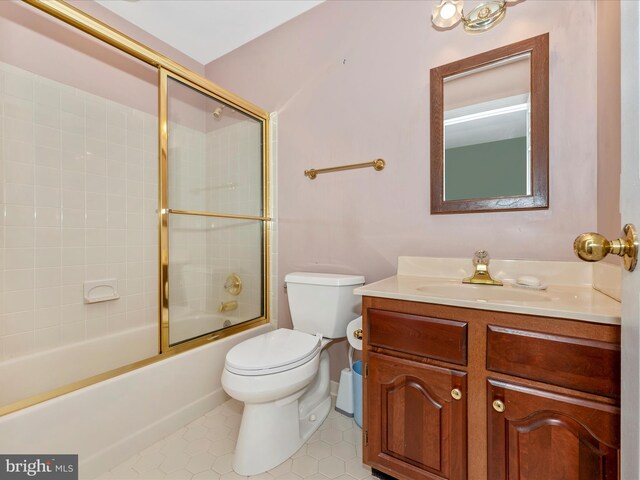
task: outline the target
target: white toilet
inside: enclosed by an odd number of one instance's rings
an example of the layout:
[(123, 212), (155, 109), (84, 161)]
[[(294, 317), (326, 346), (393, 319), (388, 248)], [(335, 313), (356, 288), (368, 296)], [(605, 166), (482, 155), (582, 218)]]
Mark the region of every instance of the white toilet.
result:
[(223, 388), (233, 398), (245, 402), (233, 463), (234, 472), (244, 476), (260, 474), (282, 463), (300, 448), (317, 429), (329, 413), (331, 406), (329, 368), (329, 354), (322, 349), (333, 339), (345, 337), (347, 323), (360, 315), (361, 299), (352, 293), (355, 287), (365, 284), (362, 276), (297, 272), (286, 275), (285, 280), (294, 330), (280, 329), (249, 339), (232, 348), (227, 354), (222, 379)]

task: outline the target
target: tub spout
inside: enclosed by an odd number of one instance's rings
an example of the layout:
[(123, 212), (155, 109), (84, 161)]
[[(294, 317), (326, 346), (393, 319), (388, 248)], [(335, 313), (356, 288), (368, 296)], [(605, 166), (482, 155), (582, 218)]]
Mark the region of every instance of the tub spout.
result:
[(234, 300), (235, 301), (222, 302), (219, 307), (219, 312), (224, 312), (236, 310), (238, 306), (238, 302)]

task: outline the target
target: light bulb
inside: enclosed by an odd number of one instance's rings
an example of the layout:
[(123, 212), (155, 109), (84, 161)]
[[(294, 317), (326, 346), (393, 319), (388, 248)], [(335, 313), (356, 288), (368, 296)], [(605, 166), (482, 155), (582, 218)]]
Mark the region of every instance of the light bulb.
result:
[(440, 11), (440, 15), (442, 18), (447, 20), (451, 18), (455, 15), (457, 10), (455, 6), (451, 3), (447, 2), (442, 7)]
[(462, 17), (463, 0), (441, 0), (440, 4), (434, 7), (432, 14), (432, 21), (435, 26), (442, 28), (448, 28), (456, 24)]

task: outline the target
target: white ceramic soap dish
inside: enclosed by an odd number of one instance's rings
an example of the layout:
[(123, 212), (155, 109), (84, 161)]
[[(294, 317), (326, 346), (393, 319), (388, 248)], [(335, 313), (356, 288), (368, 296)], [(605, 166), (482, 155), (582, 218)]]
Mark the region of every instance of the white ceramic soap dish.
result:
[(106, 279), (104, 280), (84, 282), (84, 303), (95, 303), (119, 299), (120, 297), (117, 290), (117, 279)]

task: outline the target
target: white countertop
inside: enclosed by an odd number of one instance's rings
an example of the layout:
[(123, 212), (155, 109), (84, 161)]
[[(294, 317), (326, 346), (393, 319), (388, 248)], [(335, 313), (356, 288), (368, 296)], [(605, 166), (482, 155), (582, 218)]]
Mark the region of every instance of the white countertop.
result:
[[(355, 295), (369, 296), (480, 309), (579, 320), (607, 324), (620, 324), (621, 303), (593, 289), (590, 283), (569, 284), (563, 280), (552, 284), (553, 278), (544, 279), (548, 282), (547, 290), (535, 290), (511, 285), (495, 286), (461, 284), (462, 276), (458, 277), (461, 272), (457, 272), (456, 278), (445, 278), (441, 276), (415, 275), (403, 274), (403, 268), (399, 268), (399, 274), (377, 282), (360, 287), (354, 290)], [(411, 273), (416, 273), (412, 268)]]

